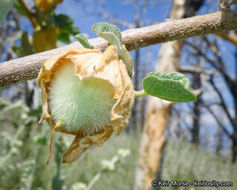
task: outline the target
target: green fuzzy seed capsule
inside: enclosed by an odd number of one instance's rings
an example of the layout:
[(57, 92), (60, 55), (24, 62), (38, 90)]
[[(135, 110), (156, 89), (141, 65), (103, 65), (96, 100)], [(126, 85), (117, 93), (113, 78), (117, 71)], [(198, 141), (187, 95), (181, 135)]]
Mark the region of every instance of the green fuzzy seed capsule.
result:
[(75, 75), (74, 66), (71, 64), (65, 64), (64, 66), (60, 67), (53, 79), (49, 87), (49, 99), (50, 97), (49, 105), (53, 119), (56, 121), (63, 120), (63, 124), (62, 128), (69, 132), (83, 131), (84, 134), (91, 134), (102, 129), (106, 126), (110, 125), (111, 110), (116, 100), (110, 97), (110, 93), (113, 87), (109, 82), (102, 79), (91, 77), (81, 80)]

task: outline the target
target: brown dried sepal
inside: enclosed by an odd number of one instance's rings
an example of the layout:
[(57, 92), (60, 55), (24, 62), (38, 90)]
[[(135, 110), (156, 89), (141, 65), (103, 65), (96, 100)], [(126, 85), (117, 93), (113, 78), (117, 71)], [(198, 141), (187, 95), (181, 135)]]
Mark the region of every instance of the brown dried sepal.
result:
[[(132, 82), (127, 72), (125, 64), (120, 60), (118, 59), (116, 46), (109, 46), (103, 54), (99, 50), (82, 48), (70, 49), (60, 53), (47, 60), (43, 65), (38, 77), (38, 84), (41, 89), (43, 112), (40, 122), (45, 119), (52, 128), (55, 126), (56, 121), (54, 121), (51, 115), (49, 105), (49, 86), (53, 76), (57, 74), (57, 69), (65, 63), (70, 63), (74, 64), (75, 74), (77, 76), (82, 80), (91, 77), (105, 80), (109, 82), (113, 87), (111, 95), (116, 101), (111, 110), (111, 126), (106, 126), (101, 130), (89, 135), (85, 135), (80, 129), (77, 131), (68, 131), (63, 128), (57, 128), (56, 131), (76, 135), (74, 140), (70, 147), (64, 154), (63, 159), (63, 163), (69, 163), (73, 162), (79, 158), (83, 152), (91, 146), (96, 145), (98, 146), (103, 144), (111, 135), (113, 131), (118, 135), (127, 124), (129, 119), (134, 98)], [(101, 60), (94, 63), (88, 61), (92, 56)]]

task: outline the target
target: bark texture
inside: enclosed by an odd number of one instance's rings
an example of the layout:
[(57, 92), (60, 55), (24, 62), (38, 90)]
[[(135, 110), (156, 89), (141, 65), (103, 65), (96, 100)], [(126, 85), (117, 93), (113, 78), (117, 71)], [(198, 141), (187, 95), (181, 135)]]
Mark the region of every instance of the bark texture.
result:
[[(172, 103), (159, 99), (152, 97), (150, 97), (148, 101), (148, 106), (146, 118), (140, 149), (139, 166), (137, 169), (136, 174), (135, 185), (134, 189), (136, 190), (143, 189), (147, 190), (151, 188), (151, 184), (152, 180), (156, 179), (157, 174), (159, 175), (161, 172), (162, 159), (163, 149), (165, 141), (165, 133), (167, 125), (169, 121), (171, 106), (172, 108)], [(183, 40), (166, 43), (162, 45), (158, 58), (158, 63), (156, 71), (163, 72), (177, 71), (179, 68), (179, 59), (183, 44)], [(180, 19), (187, 16), (186, 10), (188, 10), (187, 1), (183, 0), (173, 0), (173, 6), (170, 13), (170, 19)], [(196, 13), (192, 10), (192, 14)], [(159, 189), (159, 187), (156, 188)]]
[[(237, 30), (237, 20), (236, 18), (237, 14), (230, 11), (221, 12), (221, 11), (215, 13), (199, 16), (184, 19), (176, 20), (178, 17), (165, 22), (145, 27), (134, 29), (127, 30), (122, 33), (122, 43), (126, 46), (128, 50), (133, 50), (148, 46), (154, 44), (176, 40), (187, 39), (185, 38), (196, 36), (213, 33), (218, 33), (231, 30)], [(0, 63), (0, 86), (5, 86), (10, 84), (24, 81), (36, 78), (43, 62), (55, 54), (61, 51), (71, 48), (81, 47), (80, 43), (75, 42), (71, 44), (60, 48), (59, 48), (40, 53), (9, 61)], [(88, 41), (95, 47), (99, 49), (104, 50), (108, 45), (106, 41), (100, 38), (95, 38)]]
[[(136, 172), (135, 186), (134, 190), (144, 189), (144, 186), (146, 190), (150, 189), (152, 180), (156, 179), (157, 168), (158, 170), (161, 168), (161, 164), (163, 147), (165, 140), (165, 131), (169, 120), (171, 105), (171, 103), (154, 97), (150, 97), (148, 101), (148, 105), (147, 112), (144, 129), (141, 142), (140, 150), (139, 163), (139, 167)], [(174, 41), (162, 45), (158, 58), (158, 63), (156, 71), (164, 72), (168, 72), (178, 70), (178, 63), (183, 42), (181, 41)], [(170, 15), (170, 19), (178, 19), (183, 17), (185, 12), (184, 9), (184, 0), (174, 0), (172, 9)]]

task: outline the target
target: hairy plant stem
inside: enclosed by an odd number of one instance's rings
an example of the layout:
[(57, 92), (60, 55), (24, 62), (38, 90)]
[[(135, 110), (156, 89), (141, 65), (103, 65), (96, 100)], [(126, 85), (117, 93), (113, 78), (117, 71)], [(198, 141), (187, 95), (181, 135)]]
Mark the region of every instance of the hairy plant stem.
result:
[(134, 91), (134, 94), (136, 98), (141, 97), (148, 95), (147, 92), (144, 91), (144, 89), (139, 91)]

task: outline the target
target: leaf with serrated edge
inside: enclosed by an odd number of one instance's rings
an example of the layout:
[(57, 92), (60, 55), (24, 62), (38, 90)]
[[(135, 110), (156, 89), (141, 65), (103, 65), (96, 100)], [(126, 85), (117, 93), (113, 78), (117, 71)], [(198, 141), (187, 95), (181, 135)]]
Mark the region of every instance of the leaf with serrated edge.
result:
[(85, 36), (81, 34), (77, 34), (76, 36), (75, 34), (75, 38), (80, 42), (82, 46), (86, 48), (93, 49), (93, 46), (91, 45), (90, 44), (86, 37)]
[(195, 94), (194, 94), (188, 89), (190, 85), (189, 79), (184, 75), (180, 73), (176, 72), (172, 72), (165, 74), (159, 72), (157, 73), (150, 73), (143, 81), (143, 87), (146, 93), (153, 96), (159, 97), (159, 98), (171, 101), (180, 102), (190, 102), (197, 101), (197, 98)]

